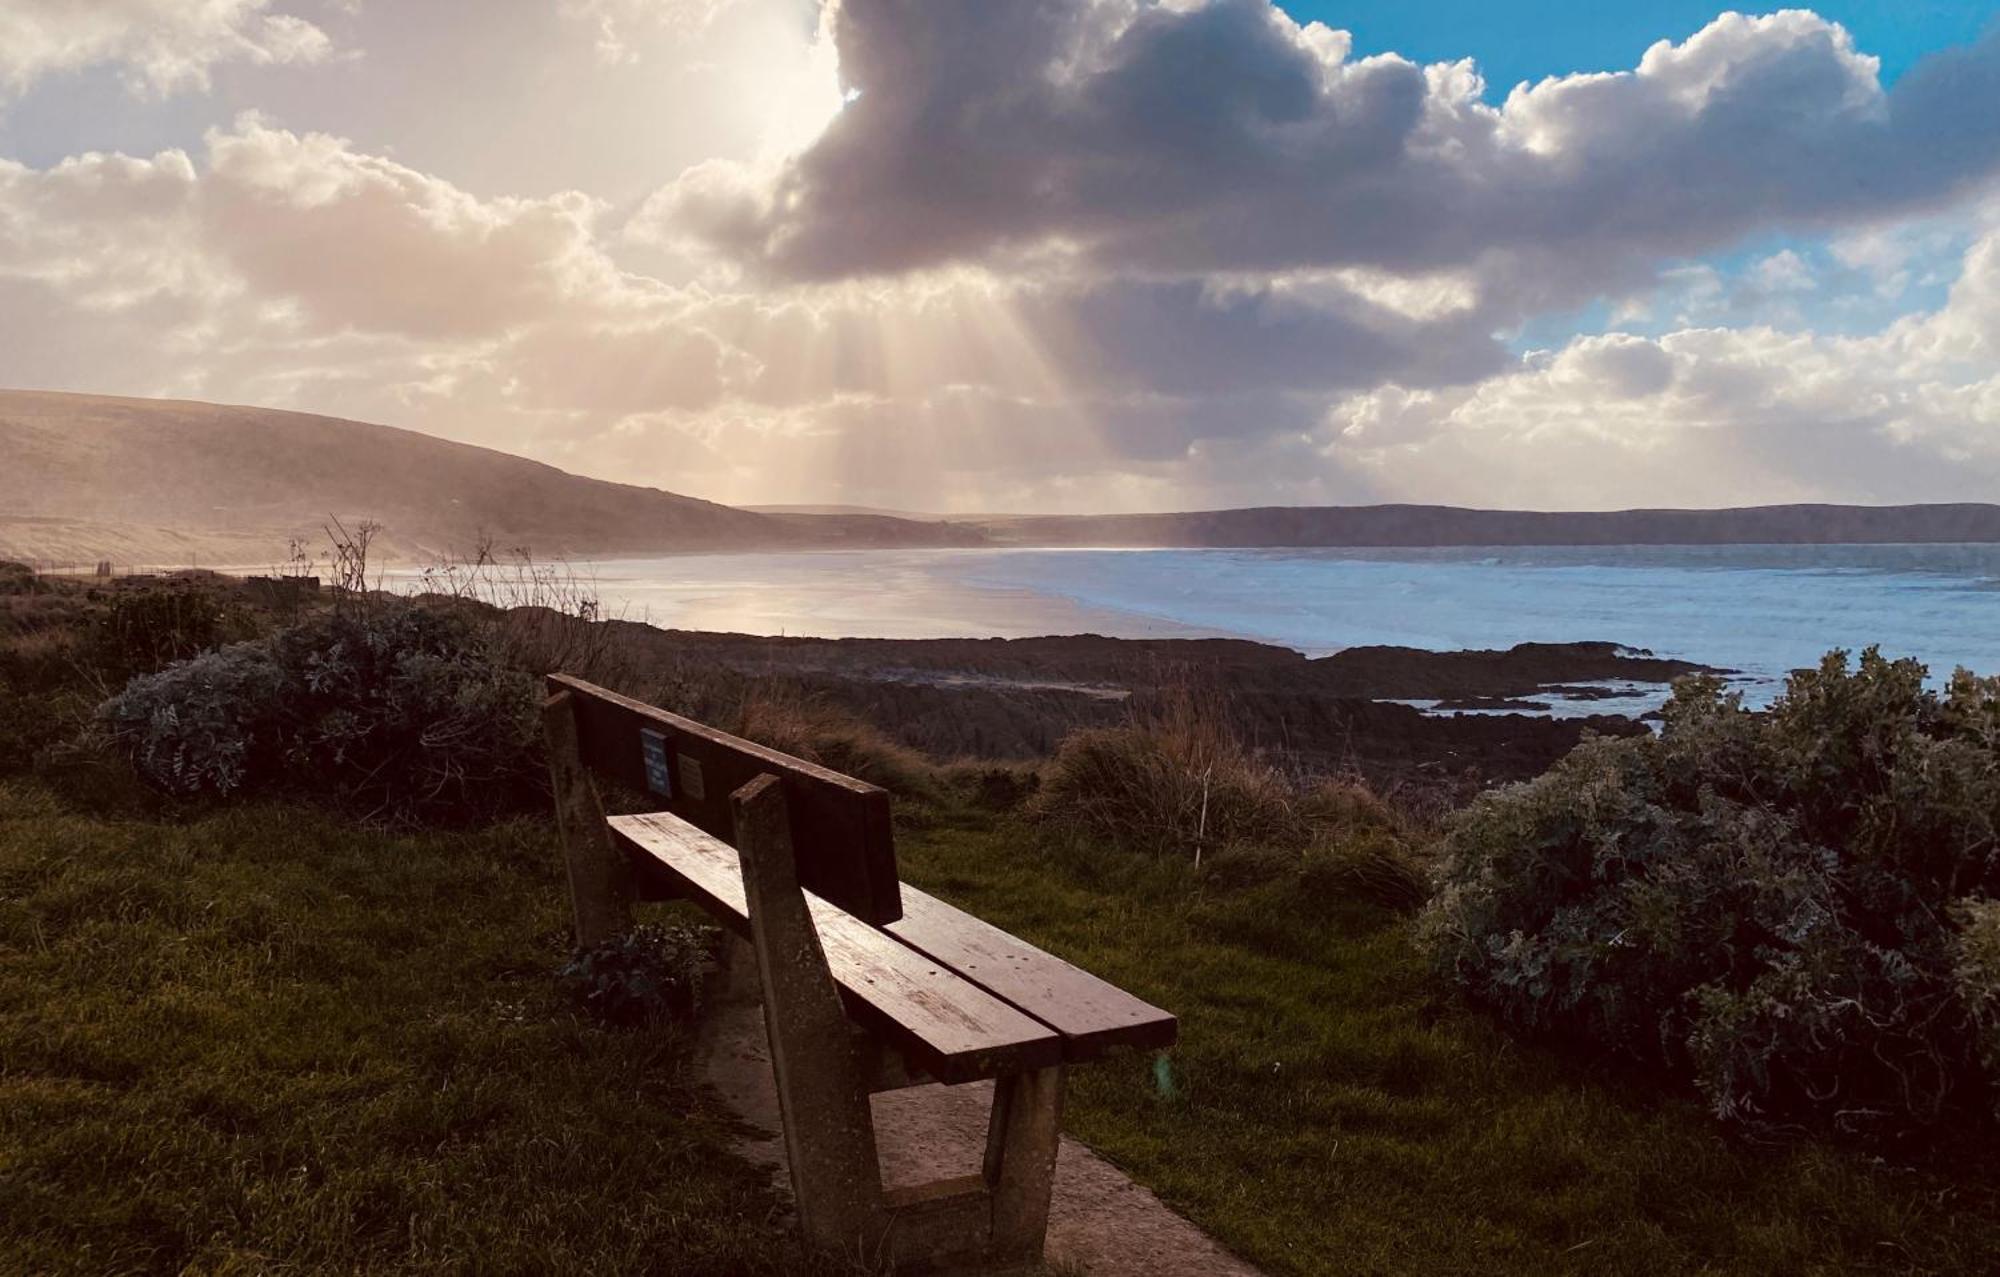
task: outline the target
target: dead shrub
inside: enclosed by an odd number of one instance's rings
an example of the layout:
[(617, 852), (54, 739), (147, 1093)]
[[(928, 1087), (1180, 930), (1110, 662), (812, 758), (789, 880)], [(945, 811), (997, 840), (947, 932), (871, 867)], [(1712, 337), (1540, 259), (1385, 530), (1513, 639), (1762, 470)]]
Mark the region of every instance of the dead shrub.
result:
[(508, 666), (539, 677), (559, 671), (608, 687), (628, 690), (643, 671), (645, 659), (625, 627), (606, 615), (595, 580), (564, 559), (540, 560), (523, 547), (505, 556), (496, 553), (491, 537), (482, 537), (466, 555), (445, 557), (421, 570), (414, 593), (431, 601), (449, 600), (491, 624), (500, 658)]
[(1065, 741), (1027, 810), (1047, 827), (1070, 836), (1135, 851), (1190, 859), (1201, 868), (1203, 883), (1225, 890), (1251, 887), (1289, 876), (1308, 907), (1356, 899), (1402, 912), (1417, 909), (1432, 895), (1430, 874), (1414, 847), (1423, 842), (1423, 824), (1354, 777), (1291, 779), (1232, 734), (1226, 705), (1218, 698), (1182, 686), (1170, 689), (1121, 728), (1080, 731)]
[(1322, 778), (1308, 787), (1298, 802), (1299, 814), (1319, 838), (1386, 832), (1400, 836), (1409, 832), (1410, 820), (1406, 814), (1372, 789), (1357, 775)]

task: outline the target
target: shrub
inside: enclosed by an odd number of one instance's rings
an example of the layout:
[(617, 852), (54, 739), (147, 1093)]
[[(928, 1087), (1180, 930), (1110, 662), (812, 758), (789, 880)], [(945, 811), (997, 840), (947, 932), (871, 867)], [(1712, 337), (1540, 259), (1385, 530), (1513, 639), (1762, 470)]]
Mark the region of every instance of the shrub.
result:
[(943, 769), (942, 778), (949, 792), (972, 806), (995, 812), (1008, 812), (1018, 810), (1031, 799), (1039, 787), (1040, 777), (1034, 766), (1029, 764), (973, 761), (968, 760), (952, 764)]
[(1403, 842), (1386, 835), (1354, 837), (1307, 850), (1301, 869), (1301, 887), (1307, 899), (1319, 901), (1358, 899), (1398, 912), (1411, 912), (1423, 906), (1432, 893), (1431, 876)]
[(0, 560), (0, 596), (39, 593), (44, 587), (37, 572), (29, 565), (10, 560)]
[(1476, 999), (1519, 1028), (1562, 1033), (1687, 1074), (1721, 1118), (1759, 1125), (1800, 1124), (1893, 1143), (1970, 1117), (1993, 1118), (2000, 955), (2000, 795), (2000, 681), (1958, 674), (1943, 695), (1924, 689), (1925, 668), (1868, 650), (1853, 670), (1842, 651), (1794, 677), (1768, 714), (1751, 714), (1712, 677), (1683, 680), (1668, 705), (1661, 736), (1588, 741), (1541, 778), (1486, 796), (1454, 820), (1440, 846), (1440, 890), (1421, 927), (1439, 967)]
[(152, 674), (139, 676), (102, 708), (101, 718), (140, 774), (169, 793), (227, 795), (271, 779), (282, 771), (287, 743), (287, 677), (265, 644), (248, 642), (232, 645)]
[(172, 793), (222, 795), (273, 785), (336, 798), (370, 816), (405, 822), (454, 821), (499, 814), (537, 793), (535, 687), (529, 676), (500, 667), (477, 631), (460, 618), (414, 605), (312, 617), (265, 640), (236, 644), (134, 680), (100, 710), (100, 718), (143, 776)]
[(33, 600), (13, 598), (0, 611), (0, 774), (31, 770), (50, 751), (87, 723), (96, 699), (85, 690), (80, 645), (67, 608), (38, 606), (50, 600), (44, 594)]
[(533, 678), (501, 666), (485, 639), (463, 618), (407, 604), (358, 614), (324, 614), (278, 634), (273, 645), (304, 722), (291, 741), (290, 764), (333, 779), (354, 799), (390, 816), (423, 819), (491, 815), (519, 804), (523, 790), (540, 782), (536, 758), (538, 692)]
[(1419, 842), (1419, 829), (1409, 815), (1391, 805), (1355, 777), (1326, 779), (1308, 790), (1298, 802), (1298, 812), (1312, 836), (1300, 870), (1301, 890), (1308, 900), (1324, 903), (1341, 900), (1361, 900), (1398, 912), (1412, 912), (1426, 902), (1433, 891), (1429, 870), (1413, 847)]
[(252, 633), (247, 619), (216, 592), (190, 583), (112, 593), (91, 622), (91, 643), (94, 666), (115, 679), (153, 672), (229, 641), (245, 639)]
[(1270, 847), (1301, 845), (1303, 828), (1288, 784), (1278, 772), (1262, 762), (1229, 731), (1225, 713), (1185, 690), (1168, 693), (1160, 704), (1123, 727), (1079, 731), (1065, 739), (1029, 808), (1036, 818), (1064, 831), (1127, 849), (1199, 859), (1204, 851), (1239, 844)]
[(844, 710), (780, 684), (760, 686), (745, 700), (736, 734), (763, 745), (843, 773), (906, 797), (933, 797), (938, 790), (934, 768), (921, 754), (886, 737), (879, 729)]
[(671, 1018), (690, 1019), (696, 1008), (702, 966), (708, 954), (712, 930), (678, 925), (641, 925), (629, 932), (577, 953), (557, 972), (558, 991), (577, 1008), (602, 1023), (618, 1027), (636, 1027)]

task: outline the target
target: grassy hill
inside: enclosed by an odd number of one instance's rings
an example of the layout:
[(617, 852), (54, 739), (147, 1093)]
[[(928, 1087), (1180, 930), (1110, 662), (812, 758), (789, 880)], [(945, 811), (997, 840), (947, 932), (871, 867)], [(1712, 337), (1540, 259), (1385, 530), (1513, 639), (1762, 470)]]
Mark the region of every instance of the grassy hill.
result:
[(109, 558), (121, 563), (268, 563), (282, 558), (294, 535), (317, 544), (326, 518), (382, 523), (381, 550), (393, 556), (422, 558), (466, 550), (484, 533), (502, 550), (525, 546), (541, 556), (767, 548), (850, 543), (858, 536), (896, 541), (895, 521), (834, 519), (802, 524), (655, 489), (584, 478), (532, 461), (407, 430), (303, 413), (189, 402), (27, 391), (0, 392), (0, 556), (47, 560)]

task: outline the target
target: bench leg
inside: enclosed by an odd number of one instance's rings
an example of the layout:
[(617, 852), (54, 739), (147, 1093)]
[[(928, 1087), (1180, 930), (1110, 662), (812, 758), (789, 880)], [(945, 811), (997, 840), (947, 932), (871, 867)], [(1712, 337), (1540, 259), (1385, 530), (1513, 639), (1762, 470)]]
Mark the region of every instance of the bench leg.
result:
[(997, 1079), (984, 1166), (984, 1179), (992, 1201), (991, 1250), (994, 1260), (1010, 1262), (1039, 1262), (1046, 1235), (1060, 1135), (1059, 1127), (1064, 1093), (1064, 1070), (1060, 1065)]
[(572, 693), (564, 691), (543, 702), (543, 724), (560, 833), (564, 849), (575, 920), (575, 945), (584, 950), (630, 931), (633, 925), (634, 882), (630, 863), (613, 843), (597, 788), (581, 762)]
[(734, 792), (731, 801), (783, 1129), (802, 1232), (810, 1248), (866, 1261), (885, 1235), (884, 1200), (868, 1094), (851, 1044), (848, 1022), (799, 883), (780, 781), (766, 774)]

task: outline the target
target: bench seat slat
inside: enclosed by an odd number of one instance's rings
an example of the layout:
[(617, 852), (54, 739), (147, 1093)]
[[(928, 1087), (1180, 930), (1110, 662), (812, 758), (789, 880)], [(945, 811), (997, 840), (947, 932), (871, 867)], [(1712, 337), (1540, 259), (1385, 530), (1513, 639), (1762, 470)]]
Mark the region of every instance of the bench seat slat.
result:
[[(806, 896), (833, 979), (851, 1005), (878, 1028), (919, 1067), (944, 1082), (961, 1082), (1050, 1066), (1063, 1060), (1062, 1040), (1050, 1028), (892, 936), (807, 891)], [(659, 866), (695, 901), (739, 934), (748, 934), (748, 914), (738, 852), (727, 844), (667, 812), (611, 817), (609, 824), (615, 836)]]
[(1076, 1063), (1098, 1058), (1115, 1048), (1165, 1049), (1177, 1041), (1176, 1017), (1073, 965), (916, 888), (902, 884), (903, 918), (883, 926), (885, 931), (1063, 1034), (1065, 1062)]

